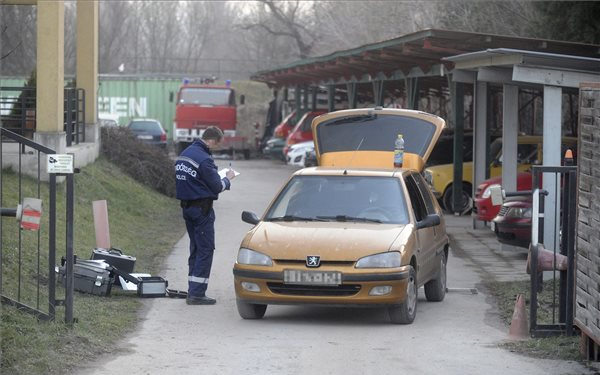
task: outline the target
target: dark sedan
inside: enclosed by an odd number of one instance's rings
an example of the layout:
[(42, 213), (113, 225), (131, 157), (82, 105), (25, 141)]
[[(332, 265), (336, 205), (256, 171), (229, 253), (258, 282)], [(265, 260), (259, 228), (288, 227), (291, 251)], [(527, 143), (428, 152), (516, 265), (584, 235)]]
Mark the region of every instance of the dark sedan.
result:
[(152, 119), (135, 119), (130, 121), (127, 127), (130, 131), (132, 131), (139, 140), (145, 143), (157, 146), (163, 149), (167, 149), (167, 134), (159, 121)]
[(531, 197), (516, 197), (503, 203), (497, 216), (492, 220), (491, 225), (492, 229), (495, 233), (499, 242), (514, 246), (528, 248), (531, 241), (532, 221), (532, 206)]

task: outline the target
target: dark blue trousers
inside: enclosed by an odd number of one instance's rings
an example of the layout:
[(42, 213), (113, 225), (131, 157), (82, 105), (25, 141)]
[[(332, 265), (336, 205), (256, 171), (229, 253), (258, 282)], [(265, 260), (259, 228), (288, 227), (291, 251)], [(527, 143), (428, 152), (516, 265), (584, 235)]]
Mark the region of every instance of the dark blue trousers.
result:
[(215, 236), (214, 229), (215, 215), (212, 207), (206, 216), (201, 207), (189, 207), (183, 209), (183, 215), (190, 240), (190, 254), (188, 260), (189, 271), (188, 272), (188, 297), (199, 297), (204, 296), (207, 288), (212, 264), (215, 245)]

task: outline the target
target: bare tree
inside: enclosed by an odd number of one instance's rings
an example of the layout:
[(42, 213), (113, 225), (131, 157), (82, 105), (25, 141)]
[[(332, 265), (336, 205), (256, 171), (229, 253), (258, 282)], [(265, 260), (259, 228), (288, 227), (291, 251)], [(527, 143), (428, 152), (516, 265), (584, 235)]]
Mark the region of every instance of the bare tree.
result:
[(321, 54), (343, 49), (352, 48), (363, 44), (381, 41), (426, 28), (432, 27), (434, 23), (430, 16), (436, 3), (432, 2), (410, 1), (330, 1), (317, 3), (315, 13), (321, 38), (319, 45), (314, 48)]
[(443, 28), (463, 31), (488, 33), (502, 35), (525, 36), (530, 36), (528, 31), (533, 20), (539, 15), (534, 6), (535, 2), (520, 0), (492, 1), (481, 1), (456, 0), (447, 2), (439, 2), (437, 10), (438, 18), (437, 23), (439, 28)]
[(304, 2), (299, 0), (291, 1), (259, 0), (257, 8), (247, 16), (245, 20), (240, 27), (245, 30), (250, 30), (258, 28), (263, 30), (272, 35), (287, 39), (293, 42), (297, 48), (297, 57), (302, 58), (309, 57), (312, 53), (312, 49), (319, 36), (314, 26), (314, 2)]
[(120, 64), (124, 62), (123, 55), (125, 51), (129, 46), (133, 46), (134, 34), (138, 26), (132, 20), (136, 10), (133, 4), (129, 2), (113, 1), (103, 1), (99, 3), (99, 41), (98, 52), (99, 58), (98, 65), (98, 69), (100, 73), (116, 72)]
[(65, 2), (64, 27), (64, 73), (67, 75), (75, 75), (76, 65), (76, 32), (77, 28), (76, 9), (74, 2)]
[(1, 5), (0, 18), (0, 75), (20, 75), (25, 76), (35, 69), (36, 49), (36, 12), (34, 7), (29, 6)]

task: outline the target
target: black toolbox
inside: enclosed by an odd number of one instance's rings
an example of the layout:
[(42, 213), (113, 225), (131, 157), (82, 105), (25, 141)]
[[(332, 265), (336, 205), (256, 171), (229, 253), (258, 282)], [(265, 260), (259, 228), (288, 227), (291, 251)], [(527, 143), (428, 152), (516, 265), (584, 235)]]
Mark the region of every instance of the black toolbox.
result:
[[(73, 266), (73, 276), (74, 280), (73, 289), (80, 292), (103, 296), (109, 296), (111, 292), (111, 288), (114, 281), (114, 276), (106, 262), (100, 261), (94, 261), (78, 260)], [(63, 265), (59, 271), (61, 276), (61, 280), (64, 286), (65, 284), (64, 278), (65, 276), (65, 268)]]
[(116, 248), (105, 249), (101, 248), (93, 248), (91, 259), (94, 260), (104, 260), (112, 266), (117, 268), (122, 271), (127, 273), (131, 273), (133, 272), (136, 260), (136, 257), (131, 256), (123, 254), (121, 250)]

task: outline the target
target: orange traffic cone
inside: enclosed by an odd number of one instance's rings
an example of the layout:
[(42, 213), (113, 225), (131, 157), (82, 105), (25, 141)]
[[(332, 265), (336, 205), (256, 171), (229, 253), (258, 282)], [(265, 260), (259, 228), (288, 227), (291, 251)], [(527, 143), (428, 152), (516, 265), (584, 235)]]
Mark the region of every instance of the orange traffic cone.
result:
[(525, 300), (523, 295), (519, 294), (517, 297), (511, 323), (509, 330), (509, 338), (515, 340), (525, 340), (529, 338), (528, 325), (528, 321), (526, 313)]

